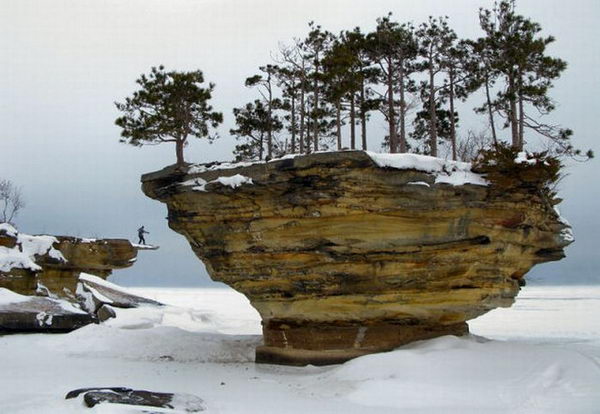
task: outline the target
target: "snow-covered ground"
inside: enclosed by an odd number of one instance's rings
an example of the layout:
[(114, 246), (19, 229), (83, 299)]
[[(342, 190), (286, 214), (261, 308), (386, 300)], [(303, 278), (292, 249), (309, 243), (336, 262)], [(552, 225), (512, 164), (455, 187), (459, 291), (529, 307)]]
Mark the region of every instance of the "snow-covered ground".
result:
[(0, 336), (0, 413), (141, 413), (132, 407), (100, 404), (93, 409), (84, 408), (81, 400), (63, 400), (67, 392), (80, 387), (120, 386), (157, 391), (189, 393), (202, 397), (209, 413), (561, 413), (600, 413), (600, 287), (525, 287), (512, 308), (496, 310), (470, 323), (472, 334), (469, 338), (444, 337), (412, 344), (389, 353), (365, 356), (338, 366), (302, 368), (253, 364), (254, 348), (260, 341), (260, 319), (243, 296), (231, 290), (143, 288), (129, 289), (135, 293), (173, 305), (161, 308), (118, 309), (118, 317), (103, 325), (88, 326), (69, 334)]

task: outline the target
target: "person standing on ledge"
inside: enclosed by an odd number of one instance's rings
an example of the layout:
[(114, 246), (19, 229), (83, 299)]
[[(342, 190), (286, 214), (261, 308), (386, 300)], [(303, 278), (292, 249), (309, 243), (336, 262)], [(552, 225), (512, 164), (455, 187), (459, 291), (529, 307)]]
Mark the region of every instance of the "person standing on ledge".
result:
[(146, 245), (146, 240), (145, 242), (144, 234), (150, 234), (149, 232), (145, 231), (144, 226), (142, 226), (138, 229), (138, 233), (139, 239), (138, 244), (141, 244)]

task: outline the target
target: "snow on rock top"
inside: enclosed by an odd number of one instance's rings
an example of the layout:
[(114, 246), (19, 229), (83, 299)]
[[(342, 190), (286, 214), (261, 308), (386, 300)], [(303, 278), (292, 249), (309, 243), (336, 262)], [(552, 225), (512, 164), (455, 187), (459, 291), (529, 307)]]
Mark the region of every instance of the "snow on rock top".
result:
[(197, 174), (206, 172), (211, 171), (232, 169), (251, 166), (256, 164), (269, 163), (282, 160), (291, 159), (305, 154), (288, 154), (279, 158), (275, 158), (268, 161), (253, 161), (231, 162), (219, 162), (211, 163), (206, 165), (202, 165), (198, 164), (192, 165), (188, 168), (188, 174)]
[(215, 180), (213, 180), (222, 184), (229, 187), (234, 188), (238, 187), (244, 184), (253, 184), (252, 179), (248, 177), (244, 176), (240, 174), (235, 175), (230, 177), (220, 177)]
[(53, 244), (59, 241), (55, 237), (49, 236), (33, 236), (19, 233), (10, 225), (3, 223), (0, 228), (5, 231), (7, 235), (16, 239), (16, 245), (11, 248), (0, 245), (0, 272), (8, 272), (12, 269), (26, 269), (34, 271), (41, 270), (41, 267), (35, 263), (35, 257), (45, 255), (62, 262), (66, 262), (66, 260), (60, 251), (54, 248)]
[(190, 186), (195, 191), (206, 191), (206, 185), (213, 183), (219, 183), (224, 186), (228, 186), (232, 188), (236, 188), (244, 184), (253, 184), (252, 179), (241, 174), (237, 174), (232, 176), (222, 176), (208, 182), (201, 178), (197, 178), (185, 181), (180, 184), (183, 186)]
[(10, 237), (16, 237), (17, 235), (17, 231), (13, 226), (8, 223), (0, 223), (0, 231), (4, 233)]
[(482, 175), (472, 172), (470, 163), (446, 160), (426, 155), (403, 153), (399, 154), (376, 153), (368, 151), (366, 152), (377, 165), (382, 168), (389, 168), (409, 170), (409, 169), (426, 172), (435, 175), (435, 184), (448, 184), (456, 186), (460, 185), (469, 184), (487, 186), (489, 183)]
[(529, 159), (527, 156), (527, 152), (523, 151), (518, 153), (515, 159), (515, 163), (519, 163), (523, 164), (524, 163), (528, 164), (533, 165), (537, 163), (537, 159)]
[[(400, 154), (377, 153), (369, 151), (364, 151), (380, 168), (409, 169), (421, 171), (433, 174), (436, 178), (435, 183), (440, 184), (460, 185), (469, 184), (486, 186), (490, 183), (482, 175), (472, 172), (470, 163), (446, 160), (430, 156), (406, 153)], [(251, 166), (257, 164), (268, 163), (295, 158), (304, 154), (290, 154), (268, 161), (240, 162), (236, 163), (226, 162), (203, 165), (193, 165), (189, 167), (188, 174), (197, 174), (212, 171), (232, 169)], [(252, 180), (239, 174), (229, 177), (220, 177), (210, 182), (219, 182), (224, 185), (228, 185), (234, 188), (246, 183), (252, 184)], [(209, 183), (199, 177), (181, 183), (185, 186), (189, 186), (198, 191), (206, 191), (205, 186)]]

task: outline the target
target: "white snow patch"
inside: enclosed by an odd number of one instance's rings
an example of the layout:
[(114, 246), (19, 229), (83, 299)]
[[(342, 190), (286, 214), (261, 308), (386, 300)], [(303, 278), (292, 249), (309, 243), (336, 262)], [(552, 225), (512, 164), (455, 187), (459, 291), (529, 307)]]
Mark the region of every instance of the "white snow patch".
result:
[(16, 237), (17, 235), (17, 231), (11, 224), (4, 222), (5, 223), (0, 223), (0, 231), (1, 231), (5, 232), (8, 236), (12, 237)]
[(78, 306), (66, 300), (62, 299), (49, 299), (55, 302), (63, 309), (68, 312), (72, 313), (76, 313), (85, 314), (87, 313)]
[[(129, 290), (120, 286), (107, 281), (97, 276), (85, 273), (81, 273), (79, 279), (80, 281), (85, 283), (86, 281), (108, 288), (118, 292), (121, 292), (128, 295), (137, 295)], [(95, 290), (94, 290), (96, 293), (108, 301), (107, 303), (111, 303), (113, 302), (101, 295)], [(90, 289), (94, 289), (93, 288), (86, 284), (86, 287)]]
[[(306, 155), (304, 154), (288, 154), (281, 157), (272, 159), (268, 161), (257, 161), (235, 162), (220, 162), (210, 166), (202, 165), (191, 165), (188, 169), (188, 174), (194, 174), (203, 173), (209, 171), (223, 170), (232, 169), (251, 166), (258, 164), (264, 164), (282, 160), (291, 159), (296, 157)], [(318, 153), (327, 152), (325, 151), (319, 151)]]
[(559, 222), (565, 226), (567, 226), (566, 227), (562, 229), (559, 236), (563, 241), (568, 242), (572, 242), (575, 240), (571, 225), (570, 224), (561, 214), (559, 209), (555, 205), (554, 210), (558, 217)]
[(576, 352), (546, 347), (486, 340), (477, 337), (461, 338), (448, 336), (426, 341), (418, 342), (392, 352), (366, 356), (350, 361), (326, 376), (328, 380), (334, 379), (348, 383), (353, 387), (346, 397), (352, 402), (369, 407), (386, 407), (413, 412), (425, 406), (454, 407), (450, 412), (511, 412), (516, 406), (528, 412), (571, 412), (570, 400), (586, 394), (591, 395), (593, 384), (600, 384), (600, 369), (585, 357)]
[(409, 169), (426, 172), (432, 174), (436, 177), (435, 183), (449, 184), (454, 186), (468, 184), (487, 186), (489, 183), (482, 175), (472, 172), (470, 163), (454, 161), (450, 161), (434, 157), (416, 154), (407, 154), (409, 153), (397, 154), (377, 153), (365, 151), (377, 165), (382, 168)]
[(528, 153), (524, 151), (518, 153), (515, 159), (515, 163), (534, 165), (537, 163), (537, 159), (528, 159), (527, 157)]
[(113, 304), (114, 302), (113, 301), (102, 294), (96, 289), (86, 284), (86, 287), (95, 298), (99, 301), (103, 303), (109, 304)]
[(206, 191), (205, 187), (208, 182), (205, 180), (201, 178), (194, 178), (180, 183), (181, 186), (187, 186), (192, 187), (192, 190), (197, 191)]
[(8, 289), (4, 288), (0, 288), (0, 306), (14, 303), (25, 302), (31, 299), (27, 296), (18, 294)]
[[(516, 413), (529, 414), (597, 414), (600, 401), (600, 329), (597, 316), (600, 311), (600, 287), (524, 287), (514, 307), (494, 311), (471, 322), (471, 331), (492, 339), (444, 337), (417, 343), (390, 352), (365, 356), (338, 366), (320, 367), (291, 367), (253, 364), (254, 347), (260, 344), (260, 317), (242, 295), (228, 289), (135, 288), (136, 293), (175, 306), (117, 309), (118, 317), (100, 325), (90, 325), (68, 334), (46, 335), (9, 335), (0, 337), (0, 346), (4, 355), (0, 380), (0, 405), (2, 412), (24, 414), (45, 412), (70, 414), (82, 413), (81, 400), (64, 400), (65, 393), (76, 388), (111, 385), (165, 392), (194, 394), (203, 399), (207, 413), (358, 413), (381, 414), (395, 413), (494, 414)], [(132, 413), (140, 408), (103, 404), (87, 411), (102, 413)]]
[(240, 174), (235, 175), (230, 177), (218, 177), (215, 181), (220, 183), (225, 186), (228, 186), (232, 188), (236, 188), (244, 184), (254, 184), (251, 178), (244, 176)]
[(416, 181), (412, 182), (408, 182), (408, 185), (414, 185), (430, 187), (430, 186), (427, 182), (421, 181)]
[(66, 262), (66, 260), (60, 251), (54, 248), (52, 244), (58, 241), (54, 236), (34, 236), (18, 233), (12, 226), (4, 224), (3, 228), (14, 237), (16, 237), (16, 246), (11, 248), (0, 246), (0, 271), (7, 272), (14, 268), (21, 269), (28, 269), (34, 271), (41, 270), (41, 267), (35, 263), (35, 256), (40, 256), (47, 255), (52, 258), (62, 262)]
[(53, 315), (45, 312), (41, 312), (36, 315), (36, 319), (38, 322), (39, 326), (44, 326), (42, 325), (50, 326), (52, 325)]
[(213, 183), (219, 183), (224, 186), (228, 186), (232, 188), (236, 188), (244, 184), (253, 184), (252, 179), (241, 174), (237, 174), (232, 176), (222, 176), (208, 182), (204, 179), (198, 178), (187, 180), (181, 183), (180, 185), (185, 186), (190, 186), (195, 191), (206, 191), (206, 185)]
[(555, 206), (554, 209), (558, 217), (559, 222), (567, 226), (571, 227), (571, 226), (568, 220), (561, 215), (559, 208)]

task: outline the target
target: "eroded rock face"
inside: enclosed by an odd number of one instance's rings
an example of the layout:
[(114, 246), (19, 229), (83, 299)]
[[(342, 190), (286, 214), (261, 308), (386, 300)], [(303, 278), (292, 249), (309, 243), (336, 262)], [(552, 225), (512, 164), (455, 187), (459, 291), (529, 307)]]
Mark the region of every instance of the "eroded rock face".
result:
[(388, 350), (412, 341), (448, 334), (468, 333), (467, 321), (495, 308), (511, 306), (524, 276), (533, 265), (564, 258), (563, 248), (571, 242), (569, 229), (552, 207), (553, 201), (518, 185), (509, 193), (497, 191), (482, 178), (472, 174), (465, 165), (439, 161), (435, 169), (426, 163), (432, 160), (408, 155), (376, 157), (360, 151), (317, 154), (245, 166), (194, 166), (183, 171), (171, 167), (142, 177), (144, 194), (167, 204), (170, 228), (185, 236), (213, 279), (224, 282), (247, 296), (263, 318), (264, 346), (257, 349), (257, 361), (296, 364), (326, 364), (340, 362), (363, 354)]

